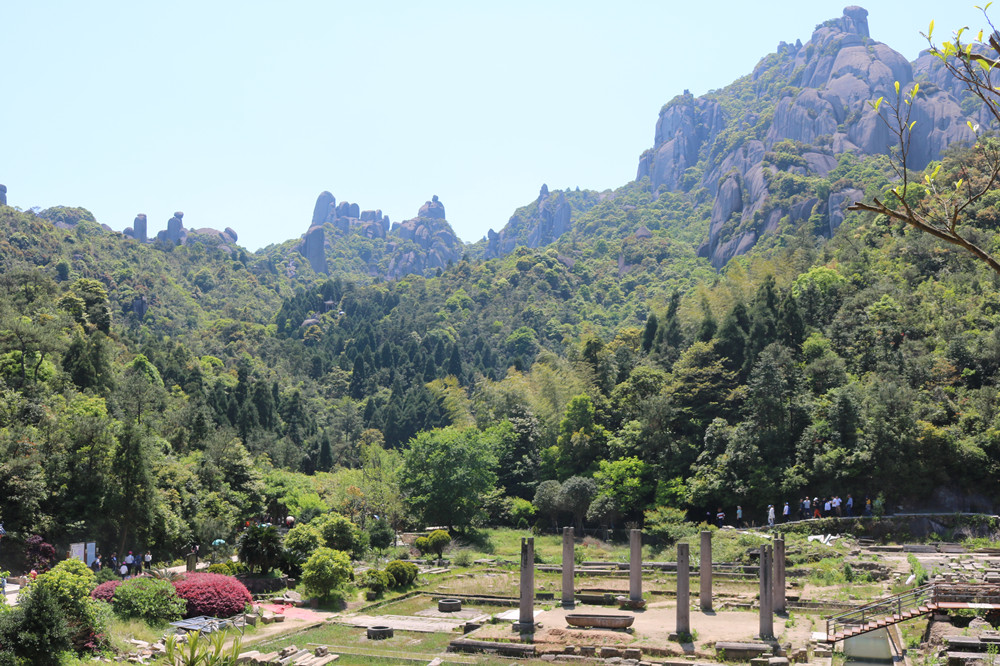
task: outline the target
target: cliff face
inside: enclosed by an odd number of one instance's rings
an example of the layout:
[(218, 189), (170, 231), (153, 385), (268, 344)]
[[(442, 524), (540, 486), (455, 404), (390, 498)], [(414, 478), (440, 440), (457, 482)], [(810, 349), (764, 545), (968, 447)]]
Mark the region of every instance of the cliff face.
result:
[[(724, 89), (696, 98), (685, 92), (663, 107), (657, 121), (653, 147), (641, 155), (636, 179), (648, 178), (654, 193), (705, 188), (714, 199), (709, 233), (698, 251), (716, 267), (749, 250), (761, 237), (776, 230), (781, 219), (796, 225), (818, 213), (829, 221), (831, 232), (843, 218), (842, 209), (851, 193), (841, 189), (822, 199), (805, 195), (779, 206), (770, 203), (772, 183), (780, 172), (806, 177), (827, 175), (837, 164), (837, 155), (847, 152), (870, 154), (886, 153), (892, 137), (869, 103), (880, 96), (895, 100), (894, 84), (897, 80), (905, 92), (918, 79), (922, 86), (913, 108), (914, 127), (910, 156), (910, 167), (920, 169), (952, 143), (973, 141), (962, 106), (965, 92), (946, 75), (935, 57), (925, 54), (912, 64), (900, 54), (869, 36), (866, 9), (848, 6), (841, 17), (818, 26), (807, 43), (784, 44), (760, 62), (752, 74)], [(795, 158), (790, 164), (776, 157), (776, 152), (786, 153), (788, 146), (794, 146)], [(980, 117), (981, 107), (975, 107), (973, 119)]]

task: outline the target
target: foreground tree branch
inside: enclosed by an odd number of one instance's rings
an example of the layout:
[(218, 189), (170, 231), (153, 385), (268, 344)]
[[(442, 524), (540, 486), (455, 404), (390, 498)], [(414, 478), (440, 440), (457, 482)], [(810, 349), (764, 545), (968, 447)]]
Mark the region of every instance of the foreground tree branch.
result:
[[(943, 186), (939, 180), (940, 165), (924, 177), (924, 183), (912, 183), (908, 163), (912, 130), (916, 123), (910, 119), (920, 85), (915, 83), (910, 91), (904, 93), (896, 81), (894, 102), (881, 97), (870, 104), (893, 136), (894, 141), (890, 149), (890, 161), (899, 184), (887, 192), (884, 200), (874, 197), (872, 203), (855, 202), (847, 210), (873, 212), (904, 223), (963, 249), (984, 262), (996, 273), (1000, 275), (1000, 259), (975, 243), (961, 230), (967, 209), (997, 185), (1000, 174), (1000, 144), (996, 139), (980, 137), (980, 126), (969, 121), (969, 127), (979, 140), (975, 146), (986, 166), (985, 177), (980, 180), (966, 166), (961, 169), (960, 178), (949, 186)], [(1000, 127), (1000, 96), (995, 75), (1000, 66), (1000, 36), (986, 15), (986, 20), (993, 32), (985, 43), (982, 30), (973, 42), (962, 43), (963, 28), (955, 33), (954, 42), (943, 42), (940, 47), (932, 43), (933, 20), (925, 37), (930, 45), (930, 52), (939, 58), (948, 72), (982, 102), (995, 129)], [(985, 55), (991, 48), (998, 58)]]

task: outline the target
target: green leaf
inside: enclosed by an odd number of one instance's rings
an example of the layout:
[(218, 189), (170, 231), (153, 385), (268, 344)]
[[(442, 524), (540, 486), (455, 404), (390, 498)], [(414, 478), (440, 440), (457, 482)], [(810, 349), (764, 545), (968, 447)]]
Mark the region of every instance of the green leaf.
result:
[[(875, 111), (878, 112), (880, 106), (883, 100), (883, 97), (879, 97), (872, 105)], [(970, 125), (971, 127), (971, 122)]]
[(928, 34), (927, 35), (928, 39), (930, 39), (933, 33), (935, 23), (934, 20), (931, 20), (929, 26)]
[(900, 86), (899, 81), (896, 81), (895, 84), (895, 91), (898, 96), (900, 90)]

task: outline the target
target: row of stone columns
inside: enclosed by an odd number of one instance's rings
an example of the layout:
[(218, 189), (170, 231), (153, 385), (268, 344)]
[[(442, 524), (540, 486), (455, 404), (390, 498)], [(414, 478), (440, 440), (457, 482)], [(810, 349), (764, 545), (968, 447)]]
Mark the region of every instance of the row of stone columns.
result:
[[(773, 639), (773, 612), (785, 612), (785, 542), (779, 537), (770, 545), (761, 546), (759, 571), (760, 609), (759, 637), (763, 639)], [(519, 620), (514, 629), (529, 631), (534, 627), (534, 538), (523, 538), (521, 545), (521, 566)], [(676, 633), (690, 634), (690, 548), (688, 543), (678, 543), (677, 548), (677, 588)], [(564, 526), (562, 560), (562, 603), (565, 608), (575, 606), (575, 585), (574, 528)], [(701, 534), (701, 547), (699, 573), (700, 581), (700, 606), (703, 612), (712, 611), (712, 533), (704, 530)], [(641, 530), (633, 529), (630, 534), (629, 601), (642, 602), (642, 573)]]

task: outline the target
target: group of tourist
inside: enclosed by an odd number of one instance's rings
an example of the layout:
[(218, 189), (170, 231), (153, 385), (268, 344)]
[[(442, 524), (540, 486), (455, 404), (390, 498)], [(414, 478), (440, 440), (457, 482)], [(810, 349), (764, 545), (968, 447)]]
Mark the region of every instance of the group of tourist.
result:
[(131, 551), (123, 558), (119, 561), (117, 552), (113, 552), (107, 562), (104, 561), (101, 554), (97, 554), (90, 567), (96, 572), (106, 567), (110, 568), (121, 576), (122, 579), (141, 574), (144, 567), (148, 570), (151, 566), (152, 558), (151, 552), (147, 550), (145, 554), (136, 555)]
[[(797, 508), (793, 509), (789, 502), (785, 502), (779, 511), (772, 503), (768, 505), (766, 511), (767, 526), (774, 526), (776, 522), (790, 522), (794, 515), (803, 520), (814, 518), (835, 517), (872, 516), (877, 507), (878, 499), (874, 504), (870, 498), (866, 497), (863, 504), (857, 503), (849, 493), (844, 500), (838, 494), (821, 499), (817, 497), (811, 499), (807, 496), (800, 500)], [(736, 509), (735, 527), (746, 527), (742, 506), (738, 505)], [(720, 528), (726, 524), (726, 514), (723, 509), (719, 508), (716, 514), (715, 522)]]

